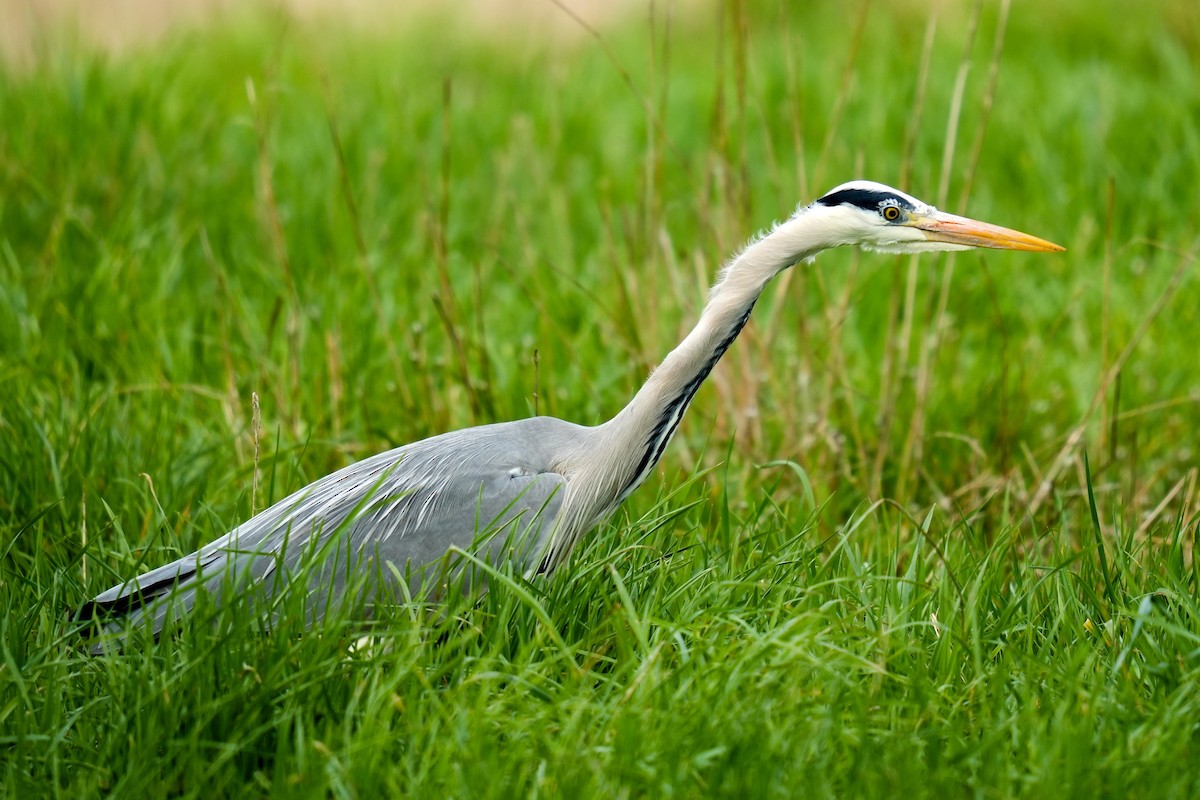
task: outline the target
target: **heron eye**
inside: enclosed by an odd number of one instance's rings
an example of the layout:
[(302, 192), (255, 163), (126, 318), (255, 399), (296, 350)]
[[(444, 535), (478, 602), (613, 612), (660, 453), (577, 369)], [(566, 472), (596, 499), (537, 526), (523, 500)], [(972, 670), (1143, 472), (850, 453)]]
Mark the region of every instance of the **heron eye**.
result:
[(886, 221), (893, 222), (899, 219), (901, 215), (901, 210), (896, 206), (890, 205), (884, 207), (881, 211), (882, 216)]

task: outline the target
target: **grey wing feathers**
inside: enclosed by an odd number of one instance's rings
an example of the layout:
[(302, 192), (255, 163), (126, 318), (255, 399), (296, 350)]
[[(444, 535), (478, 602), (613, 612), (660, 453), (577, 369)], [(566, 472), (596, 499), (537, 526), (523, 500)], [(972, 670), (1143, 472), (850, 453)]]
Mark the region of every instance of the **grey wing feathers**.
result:
[(284, 587), (305, 558), (334, 543), (339, 553), (337, 566), (308, 571), (308, 592), (336, 602), (357, 565), (378, 561), (409, 577), (409, 591), (417, 592), (431, 567), (442, 566), (451, 547), (474, 552), (493, 562), (507, 557), (524, 566), (536, 566), (552, 537), (566, 488), (566, 477), (555, 471), (554, 443), (580, 429), (557, 419), (540, 418), (455, 431), (373, 456), (337, 471), (282, 500), (196, 552), (107, 590), (80, 609), (79, 619), (119, 615), (133, 619), (151, 614), (156, 635), (170, 616), (191, 610), (200, 586), (217, 595), (231, 584), (259, 588), (269, 595)]

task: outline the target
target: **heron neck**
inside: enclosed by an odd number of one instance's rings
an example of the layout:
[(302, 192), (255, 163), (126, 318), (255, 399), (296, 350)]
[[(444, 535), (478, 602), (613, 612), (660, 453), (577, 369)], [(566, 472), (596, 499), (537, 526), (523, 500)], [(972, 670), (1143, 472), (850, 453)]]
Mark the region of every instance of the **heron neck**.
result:
[(616, 493), (614, 505), (619, 504), (647, 477), (659, 460), (701, 385), (747, 323), (752, 310), (763, 290), (773, 277), (793, 264), (812, 255), (820, 247), (804, 245), (803, 215), (791, 219), (748, 247), (730, 263), (715, 286), (697, 324), (677, 347), (668, 354), (627, 406), (603, 428), (606, 441), (619, 442), (625, 451), (625, 468), (614, 475)]

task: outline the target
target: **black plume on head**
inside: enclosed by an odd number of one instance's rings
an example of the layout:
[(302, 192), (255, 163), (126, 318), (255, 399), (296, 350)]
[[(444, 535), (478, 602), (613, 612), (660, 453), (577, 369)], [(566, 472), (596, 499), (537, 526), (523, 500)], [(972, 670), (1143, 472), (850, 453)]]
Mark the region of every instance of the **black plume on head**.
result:
[(817, 203), (831, 207), (846, 204), (853, 205), (867, 211), (878, 211), (885, 203), (898, 205), (902, 208), (911, 211), (916, 210), (907, 198), (891, 192), (857, 188), (847, 188), (835, 191), (820, 198)]

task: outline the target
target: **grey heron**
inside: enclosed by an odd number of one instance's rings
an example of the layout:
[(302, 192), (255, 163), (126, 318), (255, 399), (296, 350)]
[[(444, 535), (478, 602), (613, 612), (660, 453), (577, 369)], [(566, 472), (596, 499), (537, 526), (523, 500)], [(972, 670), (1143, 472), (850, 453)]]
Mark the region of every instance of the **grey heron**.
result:
[[(861, 180), (840, 185), (752, 241), (724, 267), (693, 330), (662, 361), (629, 403), (610, 420), (592, 428), (545, 416), (460, 429), (402, 446), (347, 466), (286, 497), (199, 550), (110, 588), (84, 605), (76, 616), (112, 631), (140, 618), (158, 636), (171, 616), (190, 612), (200, 591), (215, 593), (252, 588), (271, 596), (295, 586), (335, 603), (348, 590), (357, 558), (378, 567), (379, 580), (419, 592), (434, 571), (444, 582), (449, 554), (473, 553), (494, 562), (506, 559), (526, 577), (550, 572), (562, 564), (581, 537), (611, 515), (654, 469), (702, 383), (745, 326), (762, 291), (777, 274), (830, 248), (851, 245), (887, 254), (987, 248), (1047, 252), (1065, 248), (1027, 234), (945, 213), (893, 187)], [(339, 551), (352, 555), (338, 567), (296, 574), (305, 553), (320, 549), (336, 538)], [(310, 623), (322, 617), (324, 605), (311, 614)]]

